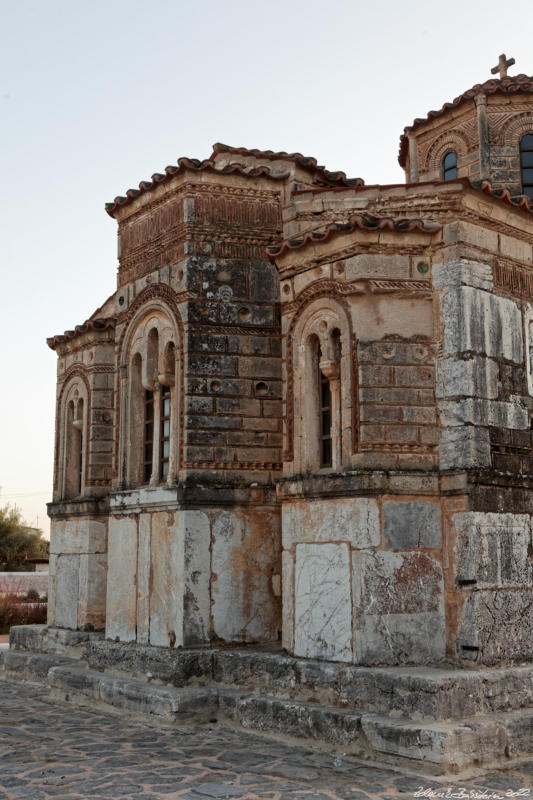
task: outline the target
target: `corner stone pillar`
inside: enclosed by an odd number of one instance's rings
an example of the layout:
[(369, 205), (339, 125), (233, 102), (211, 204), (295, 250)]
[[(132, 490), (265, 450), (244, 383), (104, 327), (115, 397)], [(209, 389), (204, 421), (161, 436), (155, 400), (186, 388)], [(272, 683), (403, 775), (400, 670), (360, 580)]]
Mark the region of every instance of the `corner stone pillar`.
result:
[(107, 553), (107, 516), (92, 517), (84, 515), (67, 519), (57, 517), (51, 512), (50, 558), (48, 608), (48, 626), (76, 630), (90, 629), (103, 630), (105, 626), (106, 609)]

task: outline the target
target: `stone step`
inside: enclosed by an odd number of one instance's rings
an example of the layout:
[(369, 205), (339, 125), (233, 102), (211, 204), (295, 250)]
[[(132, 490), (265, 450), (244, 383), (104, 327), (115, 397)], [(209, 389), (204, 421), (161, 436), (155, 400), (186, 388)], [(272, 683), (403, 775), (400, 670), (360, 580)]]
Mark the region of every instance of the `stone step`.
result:
[(75, 631), (49, 627), (45, 625), (23, 625), (10, 628), (10, 649), (61, 654), (73, 658), (85, 658), (88, 642), (104, 640), (104, 633), (98, 632)]
[(11, 650), (5, 650), (0, 653), (0, 673), (7, 677), (12, 677), (34, 683), (46, 685), (48, 673), (53, 666), (68, 666), (78, 670), (87, 668), (86, 662), (60, 655), (35, 652)]
[(372, 714), (359, 714), (341, 709), (270, 696), (233, 694), (221, 689), (219, 701), (221, 714), (247, 729), (342, 747), (344, 754), (372, 759), (377, 762), (406, 767), (431, 774), (457, 774), (480, 767), (499, 766), (533, 754), (533, 709), (470, 718), (457, 722), (419, 724)]
[(476, 768), (486, 768), (507, 765), (516, 759), (533, 756), (533, 708), (487, 714), (470, 715), (458, 721), (415, 721), (389, 715), (357, 711), (324, 703), (272, 695), (247, 688), (230, 688), (219, 685), (175, 687), (111, 674), (88, 668), (85, 662), (55, 654), (33, 653), (26, 651), (5, 651), (0, 654), (0, 674), (7, 678), (29, 680), (50, 687), (52, 695), (66, 701), (97, 704), (169, 722), (229, 721), (246, 729), (335, 749), (341, 748), (344, 754), (366, 758), (384, 764), (408, 767), (415, 771), (438, 775), (461, 773)]
[(92, 640), (87, 646), (87, 658), (90, 667), (115, 673), (126, 673), (141, 678), (151, 677), (180, 687), (201, 682), (258, 691), (270, 695), (370, 713), (420, 721), (461, 719), (466, 716), (505, 712), (533, 706), (533, 666), (477, 669), (454, 669), (423, 667), (363, 667), (290, 657), (277, 653), (244, 649), (198, 649), (176, 650)]
[(48, 673), (48, 683), (52, 690), (53, 696), (58, 696), (62, 699), (78, 701), (88, 699), (105, 705), (148, 716), (155, 716), (169, 721), (190, 722), (208, 721), (216, 718), (218, 707), (217, 689), (208, 688), (195, 688), (191, 687), (179, 688), (154, 684), (138, 680), (116, 677), (90, 669), (82, 670), (67, 666), (53, 666)]

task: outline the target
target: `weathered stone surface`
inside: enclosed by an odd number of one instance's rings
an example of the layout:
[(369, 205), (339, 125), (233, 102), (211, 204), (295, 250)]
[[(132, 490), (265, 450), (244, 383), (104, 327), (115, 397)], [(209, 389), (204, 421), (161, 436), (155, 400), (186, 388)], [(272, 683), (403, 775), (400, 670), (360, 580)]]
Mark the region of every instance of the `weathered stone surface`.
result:
[(216, 515), (212, 528), (212, 608), (213, 628), (215, 635), (228, 641), (265, 641), (276, 639), (279, 626), (279, 600), (273, 594), (271, 581), (272, 571), (280, 571), (280, 558), (277, 517), (267, 510), (246, 514), (237, 512), (223, 511)]
[(296, 655), (301, 656), (343, 661), (350, 661), (352, 657), (352, 641), (350, 596), (347, 590), (351, 580), (351, 567), (350, 552), (347, 544), (311, 544), (301, 543), (296, 546), (295, 573), (295, 638), (294, 651)]
[[(468, 286), (490, 291), (493, 287), (493, 276), (491, 266), (482, 262), (472, 261), (465, 259), (460, 259), (434, 264), (432, 268), (432, 278), (433, 286), (437, 289), (457, 288), (463, 286)], [(447, 226), (447, 232), (451, 226)]]
[(79, 555), (57, 555), (55, 586), (55, 624), (60, 627), (76, 629), (78, 620), (78, 606), (80, 559)]
[(355, 626), (354, 631), (354, 648), (356, 662), (361, 664), (384, 663), (393, 664), (412, 660), (418, 663), (439, 662), (445, 655), (445, 626), (443, 602), (443, 578), (441, 565), (434, 559), (422, 553), (362, 552), (354, 557), (353, 588)]
[(54, 520), (51, 526), (50, 537), (50, 554), (106, 553), (107, 548), (107, 523), (85, 518), (75, 519), (69, 520)]
[(282, 606), (283, 610), (282, 621), (282, 644), (289, 652), (293, 652), (294, 642), (294, 559), (293, 554), (285, 549), (282, 553)]
[(524, 356), (521, 313), (518, 305), (510, 299), (498, 296), (470, 287), (461, 287), (445, 293), (442, 303), (442, 312), (444, 328), (443, 337), (444, 354), (448, 355), (472, 352), (477, 354), (495, 358), (503, 358), (516, 363), (521, 363)]
[(188, 688), (176, 689), (172, 687), (163, 687), (130, 679), (112, 678), (104, 675), (100, 683), (100, 699), (105, 703), (114, 707), (141, 714), (172, 718), (179, 718), (180, 723), (190, 719), (196, 721), (206, 720), (215, 715), (218, 707), (217, 694), (215, 690)]
[(62, 665), (69, 665), (73, 667), (79, 668), (80, 664), (76, 660), (63, 656), (47, 653), (42, 653), (26, 652), (18, 650), (9, 650), (4, 653), (3, 664), (3, 668), (6, 674), (11, 674), (19, 679), (31, 681), (38, 683), (46, 683), (47, 676), (48, 672), (52, 667)]
[(436, 398), (461, 397), (472, 397), (494, 399), (498, 397), (499, 387), (499, 369), (497, 361), (481, 356), (475, 356), (465, 359), (459, 359), (452, 357), (438, 359), (436, 370)]
[(180, 534), (175, 512), (159, 512), (151, 515), (150, 573), (151, 579), (150, 610), (150, 644), (170, 647), (183, 645), (183, 608), (184, 586), (184, 550), (183, 539)]
[(79, 593), (78, 618), (77, 627), (81, 629), (87, 624), (92, 625), (95, 630), (103, 630), (105, 626), (107, 577), (107, 553), (90, 553), (88, 554), (80, 554)]
[(528, 429), (530, 424), (528, 410), (517, 397), (513, 402), (504, 402), (473, 398), (454, 401), (440, 400), (439, 409), (441, 424), (446, 427), (469, 425), (491, 426), (501, 428)]
[(265, 696), (260, 697), (237, 695), (221, 691), (220, 696), (221, 712), (244, 727), (258, 730), (274, 732), (285, 735), (354, 747), (361, 746), (360, 737), (360, 716), (350, 711), (308, 703)]
[(151, 533), (151, 513), (139, 514), (138, 527), (137, 579), (136, 620), (136, 641), (142, 644), (148, 644), (150, 640), (150, 596), (151, 590), (150, 583), (151, 561), (150, 547)]
[(287, 549), (300, 542), (331, 542), (346, 541), (354, 548), (361, 549), (379, 545), (380, 539), (379, 513), (377, 503), (374, 499), (364, 498), (337, 498), (330, 500), (314, 500), (302, 502), (284, 503), (282, 509), (282, 525), (283, 545)]
[(465, 512), (452, 516), (457, 533), (455, 548), (457, 581), (459, 585), (463, 583), (473, 584), (478, 588), (520, 586), (531, 586), (533, 581), (533, 571), (529, 555), (531, 544), (531, 525), (529, 516), (518, 514), (501, 514), (474, 512)]
[(391, 256), (366, 254), (360, 254), (349, 258), (345, 260), (345, 268), (347, 280), (370, 277), (403, 278), (408, 278), (410, 274), (410, 270), (409, 257), (400, 255)]
[(9, 641), (10, 649), (17, 650), (21, 650), (40, 651), (42, 646), (43, 640), (47, 633), (48, 628), (44, 625), (22, 625), (20, 626), (11, 626), (9, 633)]
[(180, 687), (197, 678), (211, 679), (213, 671), (213, 660), (217, 650), (198, 650), (159, 648), (130, 643), (126, 644), (106, 641), (91, 641), (87, 651), (87, 660), (90, 667), (95, 670), (106, 671), (116, 674), (126, 674), (136, 677), (151, 678)]
[(457, 634), (459, 655), (480, 664), (491, 665), (504, 662), (519, 663), (533, 660), (533, 588), (528, 587), (522, 589), (476, 590), (471, 592), (465, 601), (459, 617)]
[(397, 549), (404, 549), (420, 547), (425, 548), (435, 548), (440, 547), (442, 538), (441, 529), (441, 517), (440, 506), (436, 504), (422, 501), (415, 501), (399, 502), (389, 501), (383, 503), (384, 526), (383, 531), (386, 542), (389, 547)]
[(439, 465), (442, 470), (479, 468), (488, 467), (491, 463), (491, 447), (488, 429), (463, 426), (455, 427), (442, 429), (440, 434), (439, 449)]
[(209, 641), (210, 609), (210, 560), (211, 532), (208, 515), (201, 511), (184, 511), (179, 513), (179, 534), (184, 543), (185, 593), (183, 603), (183, 639), (185, 646)]
[(123, 641), (135, 641), (136, 637), (137, 595), (136, 587), (137, 575), (137, 517), (111, 517), (109, 525), (109, 540), (108, 569), (106, 637)]

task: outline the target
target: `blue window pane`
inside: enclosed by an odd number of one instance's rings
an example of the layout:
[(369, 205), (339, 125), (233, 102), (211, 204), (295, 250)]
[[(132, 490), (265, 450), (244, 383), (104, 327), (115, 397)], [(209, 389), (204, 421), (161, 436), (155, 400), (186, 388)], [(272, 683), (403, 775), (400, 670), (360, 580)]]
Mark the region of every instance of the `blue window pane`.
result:
[(447, 154), (444, 159), (443, 164), (444, 170), (446, 171), (451, 168), (457, 166), (457, 157), (456, 153), (452, 151)]
[(524, 167), (533, 167), (533, 151), (524, 151), (521, 155), (521, 165)]
[(533, 169), (529, 169), (527, 168), (522, 170), (522, 179), (524, 184), (533, 184)]
[(445, 181), (452, 180), (456, 179), (458, 176), (457, 169), (458, 168), (455, 167), (445, 170), (443, 178)]
[(163, 432), (162, 434), (164, 438), (168, 438), (170, 434), (170, 421), (166, 419), (163, 423)]
[(524, 188), (523, 193), (527, 196), (531, 198), (533, 198), (533, 186), (527, 186), (525, 187)]
[(533, 150), (533, 133), (531, 134), (527, 134), (523, 136), (521, 140), (520, 145), (521, 150)]

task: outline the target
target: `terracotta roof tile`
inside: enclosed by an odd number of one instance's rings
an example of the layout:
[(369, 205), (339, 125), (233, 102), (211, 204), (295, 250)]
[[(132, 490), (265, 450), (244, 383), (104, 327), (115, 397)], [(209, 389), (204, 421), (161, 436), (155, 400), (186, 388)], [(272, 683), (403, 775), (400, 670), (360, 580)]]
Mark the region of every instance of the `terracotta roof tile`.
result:
[(220, 153), (228, 153), (236, 155), (250, 156), (261, 159), (290, 161), (295, 163), (303, 168), (320, 175), (326, 182), (334, 185), (349, 186), (364, 186), (364, 180), (361, 178), (347, 178), (343, 171), (337, 171), (333, 172), (329, 171), (323, 166), (318, 164), (317, 160), (313, 157), (305, 156), (298, 152), (294, 153), (288, 153), (284, 151), (276, 152), (270, 150), (264, 151), (257, 149), (250, 149), (242, 147), (234, 147), (220, 143), (216, 143), (213, 147), (212, 160)]
[(261, 167), (249, 169), (244, 169), (240, 164), (231, 164), (219, 169), (211, 159), (201, 160), (183, 157), (178, 159), (177, 164), (165, 167), (165, 174), (153, 173), (151, 181), (140, 181), (138, 189), (128, 189), (125, 196), (117, 196), (114, 201), (105, 204), (105, 208), (108, 214), (113, 217), (117, 209), (125, 206), (141, 195), (152, 190), (161, 184), (182, 173), (187, 170), (193, 170), (197, 172), (209, 171), (221, 174), (230, 174), (235, 173), (254, 178), (264, 176), (277, 180), (284, 180), (290, 173), (273, 173), (268, 167)]
[(316, 159), (297, 153), (290, 154), (283, 152), (277, 153), (270, 151), (251, 150), (244, 148), (235, 148), (217, 142), (213, 147), (213, 152), (210, 158), (202, 161), (185, 157), (179, 158), (176, 165), (167, 166), (164, 173), (154, 173), (151, 181), (140, 181), (138, 189), (129, 189), (124, 196), (117, 196), (113, 202), (106, 203), (105, 207), (108, 214), (112, 217), (117, 209), (126, 205), (144, 193), (153, 190), (158, 185), (187, 170), (202, 171), (210, 171), (220, 174), (230, 174), (234, 173), (253, 178), (265, 176), (275, 180), (284, 180), (289, 176), (289, 172), (272, 171), (267, 165), (254, 168), (245, 168), (241, 163), (232, 163), (221, 168), (217, 166), (214, 160), (217, 154), (226, 152), (236, 156), (243, 155), (272, 160), (280, 160), (291, 161), (312, 172), (324, 181), (326, 185), (337, 186), (364, 186), (364, 181), (360, 178), (348, 179), (343, 171), (330, 172), (323, 166), (318, 165)]
[(71, 340), (82, 334), (92, 330), (103, 330), (115, 328), (116, 320), (113, 316), (109, 318), (90, 319), (80, 325), (76, 326), (74, 330), (69, 330), (62, 334), (47, 338), (47, 343), (50, 348), (55, 350), (58, 344)]
[(337, 234), (347, 234), (359, 229), (373, 231), (393, 230), (400, 232), (409, 232), (415, 230), (431, 234), (440, 230), (442, 226), (437, 223), (429, 225), (420, 219), (377, 217), (370, 215), (356, 215), (345, 223), (334, 223), (319, 231), (312, 231), (300, 237), (294, 237), (283, 242), (279, 245), (267, 247), (267, 253), (271, 260), (291, 250), (302, 248), (312, 243), (322, 243)]
[(411, 132), (431, 119), (441, 116), (449, 110), (456, 108), (480, 94), (490, 95), (498, 93), (508, 94), (523, 93), (533, 93), (533, 78), (524, 74), (514, 76), (507, 76), (501, 79), (490, 79), (481, 84), (477, 84), (457, 97), (451, 102), (445, 103), (440, 110), (429, 111), (425, 118), (416, 118), (412, 125), (404, 128), (404, 132), (400, 139), (399, 164), (404, 167), (407, 158), (408, 146), (407, 134)]

